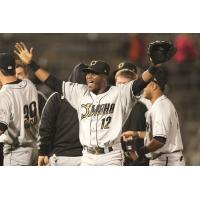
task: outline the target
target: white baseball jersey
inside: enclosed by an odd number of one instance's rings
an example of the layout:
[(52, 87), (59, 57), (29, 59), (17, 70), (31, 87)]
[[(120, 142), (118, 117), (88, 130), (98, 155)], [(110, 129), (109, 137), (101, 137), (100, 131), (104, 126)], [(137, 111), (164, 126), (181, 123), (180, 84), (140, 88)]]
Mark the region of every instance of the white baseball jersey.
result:
[(144, 97), (143, 98), (143, 94), (140, 99), (141, 102), (146, 106), (148, 110), (150, 109), (152, 105), (151, 101), (147, 99)]
[(136, 96), (135, 98), (132, 92), (132, 82), (127, 83), (126, 85), (122, 84), (118, 86), (111, 86), (107, 92), (97, 95), (96, 95), (88, 90), (88, 86), (74, 83), (67, 82), (63, 82), (63, 95), (78, 112), (79, 124), (79, 133), (81, 144), (91, 147), (95, 146), (104, 147), (111, 146), (114, 144), (120, 143), (120, 136), (122, 131), (122, 127), (126, 120), (136, 101)]
[(29, 144), (36, 143), (39, 117), (38, 112), (38, 96), (37, 91), (35, 87), (31, 81), (26, 79), (16, 84), (8, 84), (4, 85), (0, 91), (0, 122), (8, 126), (8, 128), (0, 138), (2, 143), (3, 141), (6, 147), (6, 144), (12, 144), (12, 146), (19, 145), (24, 145), (28, 146)]
[(183, 148), (180, 130), (179, 121), (178, 116), (173, 104), (172, 103), (165, 95), (163, 95), (157, 99), (153, 104), (149, 111), (148, 110), (146, 118), (147, 122), (147, 134), (145, 140), (145, 144), (147, 144), (152, 138), (156, 136), (160, 136), (166, 138), (166, 142), (164, 146), (154, 152), (147, 155), (147, 156), (152, 158), (153, 154), (166, 153), (172, 153), (180, 150), (182, 152)]

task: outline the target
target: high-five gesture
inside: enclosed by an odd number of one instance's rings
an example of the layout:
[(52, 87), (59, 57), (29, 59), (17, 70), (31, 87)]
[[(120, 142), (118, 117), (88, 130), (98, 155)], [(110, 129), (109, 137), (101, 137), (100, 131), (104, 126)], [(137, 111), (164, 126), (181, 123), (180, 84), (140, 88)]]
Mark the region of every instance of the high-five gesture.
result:
[(18, 44), (17, 42), (15, 46), (16, 50), (14, 52), (20, 59), (23, 63), (27, 65), (29, 64), (29, 66), (32, 70), (38, 79), (42, 82), (46, 81), (48, 78), (50, 74), (45, 70), (41, 68), (32, 60), (33, 54), (33, 48), (29, 48), (31, 49), (29, 51), (26, 46), (23, 42), (19, 42)]
[(16, 50), (14, 52), (20, 59), (24, 64), (30, 64), (32, 60), (33, 54), (33, 49), (32, 47), (29, 51), (26, 46), (23, 42), (19, 42), (18, 44), (17, 42), (15, 46)]

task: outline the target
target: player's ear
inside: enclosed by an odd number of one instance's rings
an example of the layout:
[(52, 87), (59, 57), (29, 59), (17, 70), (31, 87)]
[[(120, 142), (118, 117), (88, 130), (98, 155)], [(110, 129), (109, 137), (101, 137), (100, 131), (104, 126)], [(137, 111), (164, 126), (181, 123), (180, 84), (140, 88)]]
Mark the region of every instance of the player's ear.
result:
[(158, 86), (155, 82), (151, 82), (151, 86), (153, 90), (156, 90)]
[(4, 74), (0, 68), (0, 76), (4, 75)]

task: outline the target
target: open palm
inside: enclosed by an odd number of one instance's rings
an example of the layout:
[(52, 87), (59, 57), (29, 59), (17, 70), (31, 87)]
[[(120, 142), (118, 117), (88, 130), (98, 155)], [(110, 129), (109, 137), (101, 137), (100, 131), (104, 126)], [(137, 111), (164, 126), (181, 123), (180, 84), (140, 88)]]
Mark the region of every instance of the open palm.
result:
[(24, 64), (30, 64), (31, 60), (32, 62), (33, 52), (33, 48), (29, 49), (31, 50), (29, 51), (26, 46), (23, 42), (19, 42), (18, 44), (17, 42), (15, 46), (16, 50), (14, 52), (20, 59)]

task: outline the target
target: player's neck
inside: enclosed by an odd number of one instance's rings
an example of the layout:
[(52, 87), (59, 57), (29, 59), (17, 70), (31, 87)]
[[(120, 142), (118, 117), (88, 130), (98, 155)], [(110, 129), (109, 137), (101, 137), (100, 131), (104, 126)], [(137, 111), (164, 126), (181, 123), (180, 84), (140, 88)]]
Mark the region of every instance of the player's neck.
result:
[(109, 85), (105, 85), (107, 86), (103, 87), (94, 94), (98, 95), (104, 93), (108, 91), (110, 87)]
[(152, 104), (160, 97), (164, 94), (162, 92), (158, 92), (152, 96), (151, 100)]
[(18, 79), (14, 76), (5, 76), (1, 78), (2, 85), (3, 85), (14, 82)]

